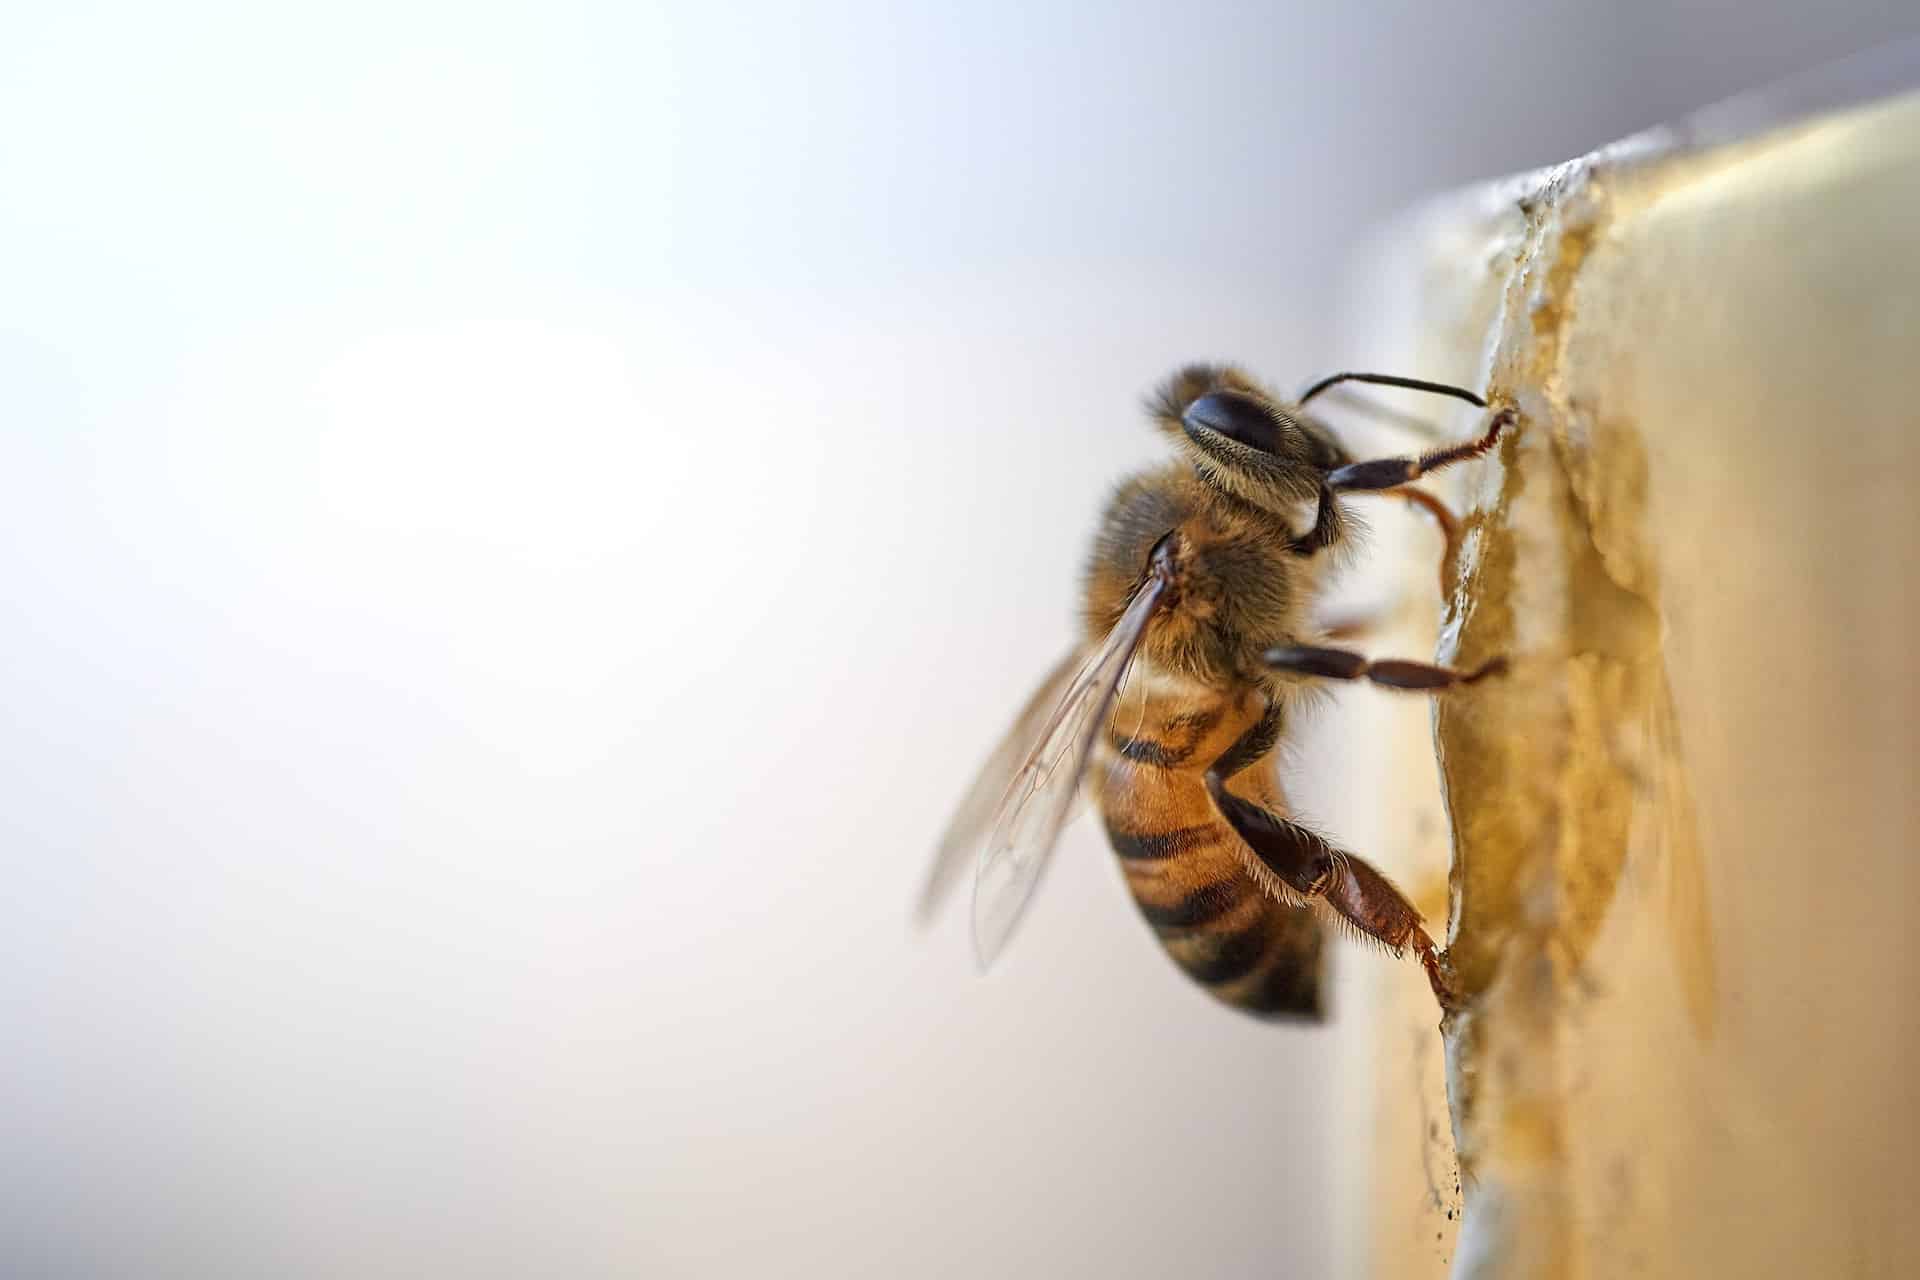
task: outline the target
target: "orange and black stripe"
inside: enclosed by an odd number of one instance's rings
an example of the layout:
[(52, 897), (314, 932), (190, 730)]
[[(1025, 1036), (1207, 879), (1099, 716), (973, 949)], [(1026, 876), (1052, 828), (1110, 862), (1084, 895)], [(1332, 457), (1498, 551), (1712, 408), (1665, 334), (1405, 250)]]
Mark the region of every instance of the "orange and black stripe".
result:
[(1151, 698), (1136, 722), (1132, 712), (1115, 718), (1118, 727), (1105, 742), (1101, 804), (1108, 835), (1136, 903), (1168, 954), (1189, 976), (1227, 1004), (1258, 1016), (1316, 1018), (1322, 1015), (1322, 927), (1309, 910), (1278, 902), (1249, 872), (1239, 837), (1207, 792), (1206, 770), (1220, 761), (1240, 776), (1227, 784), (1268, 805), (1279, 804), (1278, 792), (1257, 765), (1269, 755), (1278, 725), (1223, 700), (1212, 706), (1178, 705), (1181, 699)]

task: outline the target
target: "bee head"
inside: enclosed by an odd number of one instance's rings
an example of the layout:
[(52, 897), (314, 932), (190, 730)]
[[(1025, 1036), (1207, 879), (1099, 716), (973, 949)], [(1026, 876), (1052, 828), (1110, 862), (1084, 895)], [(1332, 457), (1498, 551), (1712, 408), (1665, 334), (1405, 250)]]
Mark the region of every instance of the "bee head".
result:
[(1174, 439), (1205, 482), (1268, 511), (1284, 515), (1317, 497), (1325, 473), (1349, 460), (1327, 430), (1299, 409), (1272, 396), (1241, 371), (1230, 366), (1192, 365), (1177, 372), (1155, 395), (1149, 405), (1157, 425)]

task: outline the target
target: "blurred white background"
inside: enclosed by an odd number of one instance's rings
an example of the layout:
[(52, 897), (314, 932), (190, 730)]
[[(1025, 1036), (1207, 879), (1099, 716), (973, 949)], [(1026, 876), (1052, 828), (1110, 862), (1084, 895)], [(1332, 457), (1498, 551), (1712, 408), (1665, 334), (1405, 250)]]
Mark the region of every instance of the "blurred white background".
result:
[(0, 813), (9, 893), (0, 939), (0, 1269), (10, 1275), (1228, 1276), (1325, 1273), (1339, 1162), (1324, 1037), (1225, 1014), (1183, 981), (1138, 924), (1092, 828), (1076, 828), (1004, 972), (976, 980), (961, 920), (918, 939), (909, 918), (928, 848), (964, 782), (1037, 675), (1065, 648), (1081, 545), (1108, 484), (1154, 450), (1136, 409), (1142, 391), (1180, 360), (1231, 356), (1291, 387), (1369, 354), (1336, 348), (1343, 258), (1371, 223), (1423, 192), (1547, 162), (1920, 24), (1909, 3), (1619, 5), (1504, 0), (1451, 14), (1428, 4), (811, 10), (706, 6), (60, 5), (12, 10), (0, 41)]

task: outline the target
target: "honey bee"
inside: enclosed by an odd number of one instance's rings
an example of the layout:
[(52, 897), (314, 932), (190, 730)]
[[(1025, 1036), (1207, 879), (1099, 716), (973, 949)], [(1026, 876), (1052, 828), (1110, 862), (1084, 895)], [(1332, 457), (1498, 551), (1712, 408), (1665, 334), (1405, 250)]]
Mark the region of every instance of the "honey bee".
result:
[(1319, 681), (1365, 679), (1389, 688), (1438, 692), (1470, 684), (1504, 669), (1499, 657), (1469, 671), (1404, 660), (1373, 660), (1337, 647), (1316, 614), (1335, 554), (1355, 526), (1339, 494), (1392, 491), (1434, 510), (1453, 545), (1452, 523), (1436, 499), (1408, 485), (1427, 473), (1487, 453), (1515, 419), (1510, 408), (1496, 411), (1480, 438), (1411, 457), (1355, 461), (1304, 404), (1335, 384), (1359, 382), (1410, 388), (1488, 406), (1470, 390), (1420, 380), (1362, 373), (1336, 373), (1288, 403), (1231, 366), (1195, 365), (1178, 370), (1148, 401), (1153, 424), (1175, 445), (1179, 458), (1121, 483), (1101, 518), (1088, 563), (1081, 609), (1085, 642), (1053, 669), (977, 777), (944, 835), (921, 905), (930, 913), (974, 857), (973, 934), (981, 963), (990, 964), (1011, 936), (1079, 799), (1091, 793), (1134, 901), (1175, 963), (1221, 1001), (1258, 1017), (1322, 1017), (1323, 953), (1329, 923), (1420, 959), (1443, 1009), (1453, 1005), (1439, 952), (1408, 899), (1376, 868), (1292, 818), (1274, 758), (1309, 688)]

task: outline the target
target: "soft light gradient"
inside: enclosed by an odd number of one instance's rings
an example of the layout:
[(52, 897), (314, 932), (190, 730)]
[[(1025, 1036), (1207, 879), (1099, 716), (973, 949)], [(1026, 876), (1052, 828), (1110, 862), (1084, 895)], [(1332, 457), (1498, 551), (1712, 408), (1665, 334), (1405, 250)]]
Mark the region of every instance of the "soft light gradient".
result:
[(1378, 217), (1419, 193), (1562, 156), (1919, 23), (1901, 4), (1618, 7), (1504, 0), (1450, 16), (1433, 5), (885, 8), (62, 4), (11, 13), (0, 47), (0, 828), (9, 889), (0, 942), (0, 1270), (16, 1276), (1099, 1276), (1323, 1274), (1337, 1189), (1323, 1038), (1227, 1016), (1187, 986), (1148, 941), (1090, 829), (1076, 829), (1004, 971), (977, 981), (960, 921), (916, 938), (908, 916), (927, 850), (972, 767), (1064, 644), (1081, 541), (1107, 484), (1154, 449), (1137, 418), (1140, 393), (1179, 360), (1229, 355), (1291, 385), (1369, 355), (1332, 346), (1345, 248)]

